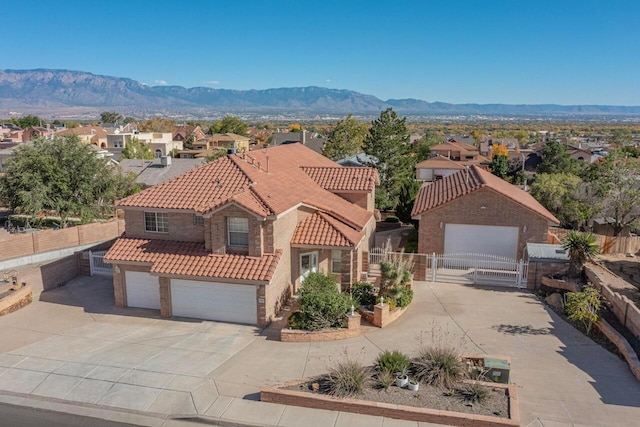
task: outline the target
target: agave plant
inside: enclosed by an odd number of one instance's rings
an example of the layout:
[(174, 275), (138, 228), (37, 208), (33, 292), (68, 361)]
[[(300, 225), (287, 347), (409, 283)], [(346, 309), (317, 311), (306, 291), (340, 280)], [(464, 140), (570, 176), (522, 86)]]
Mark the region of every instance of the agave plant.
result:
[(598, 252), (598, 246), (596, 243), (596, 236), (592, 233), (582, 233), (574, 231), (570, 231), (563, 241), (563, 248), (569, 252), (569, 275), (572, 277), (578, 277), (581, 275), (583, 266), (585, 262)]

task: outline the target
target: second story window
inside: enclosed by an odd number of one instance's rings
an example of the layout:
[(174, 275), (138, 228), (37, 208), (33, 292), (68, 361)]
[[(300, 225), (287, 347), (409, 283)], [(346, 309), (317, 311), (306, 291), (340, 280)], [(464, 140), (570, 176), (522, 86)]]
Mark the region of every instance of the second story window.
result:
[(228, 218), (228, 242), (229, 246), (242, 247), (248, 247), (249, 239), (249, 227), (247, 218)]
[(167, 213), (157, 212), (144, 212), (145, 226), (145, 231), (150, 232), (164, 233), (168, 233), (168, 226)]
[(193, 217), (193, 224), (196, 225), (204, 225), (204, 217), (194, 214)]

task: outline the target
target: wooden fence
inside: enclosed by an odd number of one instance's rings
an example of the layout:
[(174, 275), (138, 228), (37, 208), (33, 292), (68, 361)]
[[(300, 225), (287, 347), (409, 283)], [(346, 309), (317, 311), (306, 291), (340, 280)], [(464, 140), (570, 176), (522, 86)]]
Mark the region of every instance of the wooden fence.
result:
[[(599, 248), (600, 254), (638, 254), (640, 251), (640, 237), (634, 236), (630, 236), (626, 237), (620, 236), (615, 237), (595, 234)], [(568, 234), (570, 230), (555, 228), (549, 228), (548, 237), (548, 243), (555, 244), (561, 244), (563, 238)]]

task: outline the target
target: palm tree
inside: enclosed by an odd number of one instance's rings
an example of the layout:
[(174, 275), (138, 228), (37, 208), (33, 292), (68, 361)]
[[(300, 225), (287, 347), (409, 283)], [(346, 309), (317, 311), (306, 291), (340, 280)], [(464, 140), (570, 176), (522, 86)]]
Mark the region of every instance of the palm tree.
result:
[(570, 231), (567, 236), (563, 239), (563, 248), (569, 252), (569, 273), (570, 277), (580, 277), (582, 272), (582, 268), (586, 261), (594, 255), (598, 253), (599, 248), (596, 242), (596, 236), (592, 233), (582, 233), (574, 231)]

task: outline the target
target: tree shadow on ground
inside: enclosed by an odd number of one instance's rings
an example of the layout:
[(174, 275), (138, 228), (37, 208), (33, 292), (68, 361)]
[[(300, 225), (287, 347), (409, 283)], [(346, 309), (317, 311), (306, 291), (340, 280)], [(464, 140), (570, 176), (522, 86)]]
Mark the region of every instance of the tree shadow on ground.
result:
[(492, 326), (492, 328), (498, 332), (508, 335), (548, 335), (552, 332), (550, 328), (535, 328), (530, 325), (519, 325), (501, 324)]

